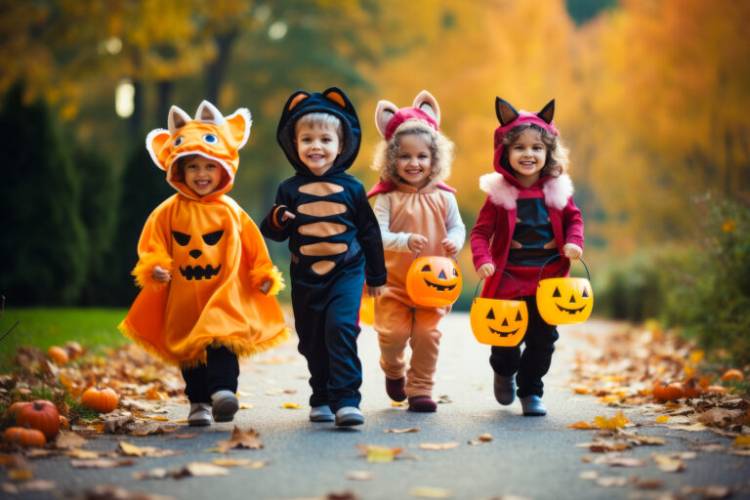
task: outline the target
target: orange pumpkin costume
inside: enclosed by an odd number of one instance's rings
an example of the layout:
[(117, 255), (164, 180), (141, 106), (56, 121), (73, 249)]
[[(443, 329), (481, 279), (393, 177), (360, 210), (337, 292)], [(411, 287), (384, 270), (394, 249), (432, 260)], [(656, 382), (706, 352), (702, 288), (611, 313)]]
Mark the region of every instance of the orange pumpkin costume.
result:
[[(262, 351), (280, 343), (289, 336), (281, 308), (274, 296), (283, 286), (281, 275), (271, 261), (264, 241), (256, 225), (234, 200), (224, 194), (232, 188), (239, 161), (238, 150), (247, 142), (252, 121), (249, 111), (243, 108), (226, 118), (208, 101), (202, 101), (194, 120), (175, 105), (169, 111), (168, 130), (156, 129), (147, 135), (146, 146), (155, 164), (166, 172), (166, 179), (178, 192), (159, 205), (148, 217), (138, 244), (139, 260), (132, 274), (142, 289), (119, 328), (121, 332), (164, 360), (185, 367), (205, 363), (207, 346), (225, 346), (239, 357)], [(176, 166), (178, 158), (199, 155), (217, 162), (222, 168), (222, 179), (215, 191), (200, 197), (186, 185)], [(167, 284), (154, 280), (152, 276), (155, 265), (170, 270), (173, 278)], [(270, 280), (272, 285), (267, 295), (259, 291), (260, 284)]]

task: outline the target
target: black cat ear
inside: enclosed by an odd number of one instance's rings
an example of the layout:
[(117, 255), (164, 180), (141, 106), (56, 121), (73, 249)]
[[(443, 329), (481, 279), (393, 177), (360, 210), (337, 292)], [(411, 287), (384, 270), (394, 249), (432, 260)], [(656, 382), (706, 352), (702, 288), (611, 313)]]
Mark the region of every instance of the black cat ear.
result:
[(496, 96), (495, 109), (497, 117), (501, 125), (504, 126), (510, 123), (516, 119), (520, 115), (511, 104), (504, 100)]
[(554, 114), (555, 108), (555, 100), (553, 99), (547, 103), (541, 111), (537, 113), (538, 117), (548, 124), (552, 122)]
[(343, 109), (346, 109), (347, 107), (348, 100), (343, 91), (336, 87), (330, 87), (323, 92), (323, 95), (329, 100), (333, 102), (339, 106)]
[(292, 110), (295, 107), (301, 102), (306, 99), (311, 95), (304, 91), (298, 91), (290, 96), (286, 104), (285, 109), (287, 112)]

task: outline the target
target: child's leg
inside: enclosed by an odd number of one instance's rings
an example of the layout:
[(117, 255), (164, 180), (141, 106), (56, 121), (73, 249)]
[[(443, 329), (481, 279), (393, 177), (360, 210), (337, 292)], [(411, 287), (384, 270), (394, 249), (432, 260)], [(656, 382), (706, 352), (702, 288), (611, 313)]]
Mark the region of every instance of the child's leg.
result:
[(391, 297), (377, 297), (376, 302), (376, 310), (374, 327), (378, 334), (379, 344), (381, 352), (380, 365), (388, 379), (395, 380), (403, 378), (405, 374), (405, 349), (412, 332), (414, 317), (413, 309)]
[(183, 368), (181, 371), (186, 384), (185, 391), (188, 398), (191, 403), (211, 403), (210, 394), (207, 381), (207, 375), (208, 371), (206, 365), (198, 365), (190, 368)]
[(520, 346), (512, 347), (502, 347), (494, 346), (491, 348), (490, 365), (495, 373), (504, 377), (512, 377), (518, 370), (520, 365), (521, 353)]
[(306, 300), (308, 296), (300, 292), (300, 287), (293, 289), (292, 298), (295, 321), (295, 327), (298, 337), (298, 350), (306, 359), (310, 376), (309, 383), (312, 389), (312, 393), (309, 402), (310, 406), (317, 407), (329, 404), (328, 387), (329, 368), (328, 361), (328, 351), (326, 347), (324, 315), (316, 312), (308, 306)]
[(424, 309), (418, 308), (415, 310), (413, 331), (410, 341), (412, 352), (410, 366), (407, 376), (406, 393), (409, 398), (424, 396), (431, 398), (434, 381), (434, 376), (438, 357), (439, 345), (441, 334), (437, 327), (439, 322), (447, 312), (445, 308), (436, 308)]
[(207, 388), (209, 395), (221, 390), (227, 390), (233, 393), (237, 391), (239, 372), (239, 363), (237, 357), (231, 350), (224, 346), (214, 347), (209, 346), (206, 350), (207, 354)]
[(530, 395), (543, 396), (543, 385), (542, 378), (549, 370), (554, 349), (554, 342), (560, 337), (555, 326), (547, 324), (539, 315), (535, 297), (526, 297), (529, 314), (529, 322), (527, 332), (524, 339), (525, 348), (521, 356), (517, 379), (518, 385), (517, 395), (521, 398)]

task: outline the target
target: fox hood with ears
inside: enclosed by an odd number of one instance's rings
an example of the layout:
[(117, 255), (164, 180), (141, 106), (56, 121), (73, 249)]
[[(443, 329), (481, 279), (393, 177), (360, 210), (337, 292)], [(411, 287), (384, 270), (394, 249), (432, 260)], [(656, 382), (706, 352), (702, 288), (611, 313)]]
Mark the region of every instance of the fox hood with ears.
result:
[[(374, 156), (372, 168), (380, 173), (381, 181), (388, 182), (399, 182), (395, 169), (395, 165), (389, 165), (387, 154), (388, 145), (397, 133), (408, 128), (418, 129), (432, 135), (437, 147), (437, 154), (433, 161), (432, 170), (430, 174), (430, 185), (436, 184), (440, 188), (454, 191), (440, 182), (449, 176), (453, 157), (453, 143), (440, 132), (441, 112), (436, 98), (425, 89), (418, 93), (410, 107), (400, 108), (388, 100), (380, 100), (376, 106), (375, 115), (375, 123), (377, 129), (384, 140), (378, 145)], [(375, 190), (380, 191), (377, 185)]]
[[(168, 116), (168, 130), (156, 129), (147, 134), (146, 147), (152, 159), (160, 169), (166, 171), (167, 182), (183, 195), (192, 199), (213, 199), (231, 190), (239, 165), (239, 151), (248, 140), (252, 123), (250, 111), (245, 108), (241, 108), (225, 118), (218, 109), (205, 99), (199, 106), (194, 119), (190, 118), (188, 114), (177, 106), (171, 106)], [(216, 162), (224, 169), (221, 182), (215, 191), (203, 197), (198, 197), (177, 174), (176, 164), (178, 159), (190, 155), (199, 155)]]
[[(282, 310), (275, 296), (283, 286), (282, 276), (271, 260), (264, 241), (255, 223), (237, 203), (224, 193), (231, 189), (239, 162), (238, 150), (246, 143), (250, 130), (250, 113), (243, 109), (226, 118), (211, 104), (205, 101), (199, 107), (194, 121), (176, 106), (171, 107), (168, 118), (168, 130), (155, 130), (148, 135), (147, 148), (156, 164), (166, 172), (168, 182), (178, 191), (153, 210), (146, 221), (138, 243), (138, 261), (132, 273), (141, 290), (119, 328), (126, 335), (165, 361), (187, 367), (205, 363), (207, 346), (225, 346), (239, 356), (246, 356), (273, 347), (287, 338), (288, 334)], [(224, 173), (219, 189), (199, 198), (176, 174), (176, 160), (187, 155), (200, 155), (220, 164)], [(166, 284), (153, 278), (157, 266), (169, 271), (172, 279)], [(266, 294), (260, 289), (270, 282), (270, 288)]]

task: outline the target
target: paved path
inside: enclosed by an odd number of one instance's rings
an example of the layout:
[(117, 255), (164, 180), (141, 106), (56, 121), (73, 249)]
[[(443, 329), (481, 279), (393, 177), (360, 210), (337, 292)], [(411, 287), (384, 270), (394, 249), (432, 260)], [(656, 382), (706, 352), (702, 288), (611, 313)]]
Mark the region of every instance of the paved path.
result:
[[(270, 461), (266, 467), (255, 470), (233, 468), (227, 477), (135, 481), (132, 472), (160, 467), (172, 468), (190, 461), (210, 461), (220, 456), (207, 450), (226, 437), (232, 424), (216, 425), (187, 441), (156, 436), (126, 439), (136, 444), (181, 450), (183, 454), (168, 458), (140, 458), (135, 466), (102, 470), (74, 470), (66, 457), (35, 461), (36, 477), (58, 481), (59, 491), (80, 492), (91, 485), (110, 483), (134, 490), (173, 496), (182, 499), (284, 499), (317, 497), (348, 490), (365, 499), (408, 499), (413, 488), (426, 487), (448, 489), (455, 498), (480, 499), (512, 495), (528, 498), (633, 498), (634, 493), (647, 498), (660, 494), (635, 490), (633, 486), (605, 488), (578, 477), (582, 471), (596, 470), (599, 475), (664, 479), (662, 493), (686, 486), (725, 484), (739, 489), (732, 498), (750, 498), (750, 458), (713, 453), (700, 453), (681, 474), (660, 472), (651, 461), (644, 467), (626, 469), (582, 463), (581, 458), (589, 452), (575, 444), (590, 441), (593, 433), (567, 429), (569, 423), (615, 413), (590, 397), (573, 395), (568, 386), (569, 372), (576, 349), (586, 349), (586, 335), (605, 335), (611, 324), (592, 321), (582, 326), (563, 328), (551, 371), (545, 379), (548, 388), (544, 400), (550, 412), (546, 418), (522, 417), (518, 401), (512, 407), (499, 407), (492, 395), (492, 373), (488, 363), (489, 348), (476, 343), (469, 330), (468, 315), (453, 313), (444, 322), (435, 396), (447, 395), (452, 402), (440, 405), (437, 414), (414, 414), (392, 407), (383, 389), (383, 376), (379, 368), (375, 331), (365, 327), (359, 343), (364, 369), (363, 410), (368, 422), (357, 430), (336, 430), (332, 425), (308, 423), (306, 402), (309, 395), (305, 365), (293, 341), (243, 366), (240, 384), (241, 401), (251, 403), (253, 408), (238, 412), (237, 425), (258, 429), (266, 448), (256, 451), (234, 450), (229, 457)], [(666, 447), (639, 447), (627, 455), (646, 459), (655, 451), (663, 453), (688, 449), (697, 442), (717, 442), (727, 445), (727, 440), (706, 432), (693, 433), (648, 427), (638, 432), (666, 436)], [(360, 443), (404, 448), (413, 458), (380, 464), (367, 462), (354, 447)], [(108, 436), (91, 442), (87, 448), (113, 450), (121, 436)], [(455, 450), (429, 451), (419, 449), (420, 443), (443, 443), (453, 441), (461, 443)], [(347, 479), (348, 471), (369, 471), (373, 479), (364, 482)], [(495, 440), (476, 446), (467, 445), (467, 441), (489, 432)], [(415, 427), (421, 432), (409, 434), (389, 434), (384, 429)], [(184, 418), (184, 407), (170, 409), (170, 419)], [(300, 403), (302, 410), (280, 409), (284, 402)], [(25, 495), (31, 498), (52, 498), (47, 494)], [(297, 390), (293, 395), (281, 392), (286, 389)], [(633, 412), (632, 420), (644, 419)]]

